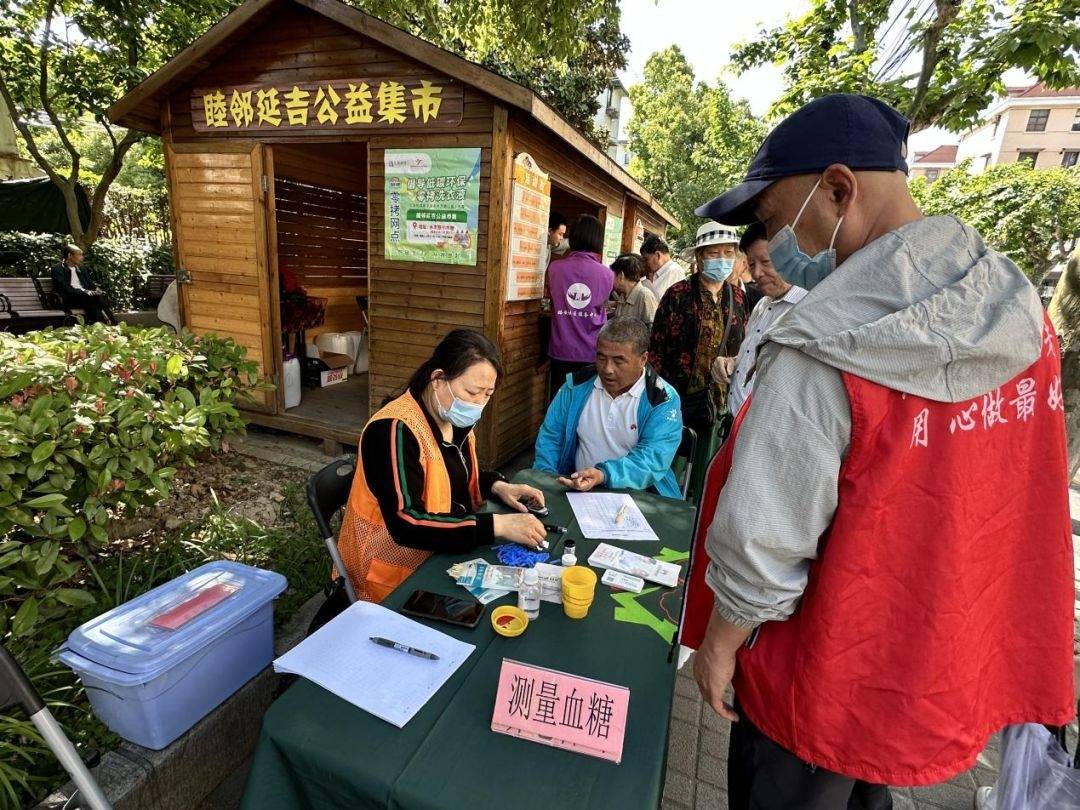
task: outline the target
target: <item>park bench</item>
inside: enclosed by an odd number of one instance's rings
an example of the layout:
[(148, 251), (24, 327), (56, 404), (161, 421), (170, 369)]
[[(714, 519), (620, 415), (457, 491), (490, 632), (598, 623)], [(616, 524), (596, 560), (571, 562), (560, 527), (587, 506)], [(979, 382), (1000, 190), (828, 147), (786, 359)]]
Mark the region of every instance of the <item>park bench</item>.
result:
[(156, 308), (164, 295), (168, 287), (175, 279), (175, 275), (154, 274), (147, 277), (143, 285), (142, 294), (148, 308)]
[(20, 278), (0, 278), (0, 327), (6, 331), (22, 332), (52, 324), (74, 324), (76, 315), (84, 314), (84, 310), (65, 308), (53, 288), (52, 279)]

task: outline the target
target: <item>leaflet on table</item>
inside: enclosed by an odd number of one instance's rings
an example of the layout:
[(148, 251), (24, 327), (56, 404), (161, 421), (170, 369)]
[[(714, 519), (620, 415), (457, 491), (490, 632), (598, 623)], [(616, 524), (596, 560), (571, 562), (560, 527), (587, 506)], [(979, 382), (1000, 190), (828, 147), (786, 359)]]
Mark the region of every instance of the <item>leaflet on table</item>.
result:
[(631, 495), (624, 493), (568, 493), (567, 497), (584, 537), (590, 539), (612, 539), (632, 541), (655, 541), (659, 539)]
[(481, 559), (468, 562), (455, 564), (450, 570), (450, 575), (455, 578), (456, 582), (467, 589), (478, 586), (488, 589), (517, 590), (520, 584), (524, 569), (508, 566), (491, 565)]
[(668, 587), (676, 587), (681, 568), (677, 564), (658, 561), (652, 558), (615, 547), (602, 542), (588, 559), (589, 564), (597, 568), (612, 569)]
[[(466, 590), (478, 600), (482, 604), (486, 604), (510, 593), (510, 590), (494, 589), (485, 589), (482, 584), (477, 586), (466, 587)], [(485, 563), (483, 559), (479, 558), (460, 565), (465, 565), (469, 563)], [(454, 575), (454, 566), (446, 571), (452, 578)]]

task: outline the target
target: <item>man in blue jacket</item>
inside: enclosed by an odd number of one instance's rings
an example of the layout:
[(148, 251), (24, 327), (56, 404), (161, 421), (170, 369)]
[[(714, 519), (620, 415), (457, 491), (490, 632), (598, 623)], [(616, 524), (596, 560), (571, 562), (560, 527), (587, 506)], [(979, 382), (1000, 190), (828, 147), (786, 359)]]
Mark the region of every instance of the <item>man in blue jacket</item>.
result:
[(560, 483), (577, 491), (588, 491), (599, 486), (640, 490), (652, 489), (665, 497), (682, 497), (670, 467), (681, 441), (682, 423), (679, 394), (647, 364), (650, 327), (635, 317), (619, 317), (608, 321), (597, 337), (596, 364), (569, 374), (547, 412), (536, 441), (534, 468), (559, 476)]

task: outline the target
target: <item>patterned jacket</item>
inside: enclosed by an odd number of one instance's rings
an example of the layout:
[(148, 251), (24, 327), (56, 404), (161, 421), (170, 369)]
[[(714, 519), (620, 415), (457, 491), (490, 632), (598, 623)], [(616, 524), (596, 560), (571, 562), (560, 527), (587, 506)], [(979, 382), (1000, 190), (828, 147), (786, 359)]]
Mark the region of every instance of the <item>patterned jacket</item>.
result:
[[(654, 318), (650, 346), (650, 361), (661, 377), (670, 383), (682, 397), (704, 389), (710, 380), (708, 369), (715, 356), (736, 356), (742, 340), (749, 312), (744, 291), (724, 283), (718, 304), (710, 308), (703, 296), (699, 276), (696, 274), (671, 286), (664, 296)], [(698, 348), (703, 345), (712, 345), (716, 355), (698, 358)], [(726, 321), (731, 316), (731, 324), (725, 345), (720, 346)], [(733, 312), (729, 314), (729, 301), (734, 301)]]

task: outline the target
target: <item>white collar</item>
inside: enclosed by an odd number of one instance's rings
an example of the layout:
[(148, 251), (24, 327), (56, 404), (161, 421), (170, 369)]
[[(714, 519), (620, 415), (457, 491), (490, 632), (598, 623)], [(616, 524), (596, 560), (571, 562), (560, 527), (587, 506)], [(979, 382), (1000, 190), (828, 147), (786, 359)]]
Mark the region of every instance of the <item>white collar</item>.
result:
[(780, 298), (775, 300), (787, 302), (793, 305), (796, 304), (804, 298), (808, 292), (806, 289), (796, 285), (792, 285), (786, 293)]
[[(634, 384), (625, 392), (611, 399), (616, 399), (622, 396), (629, 396), (636, 399), (640, 397), (645, 389), (646, 381), (646, 375), (644, 369), (642, 374)], [(607, 395), (598, 373), (594, 381), (594, 387)]]

